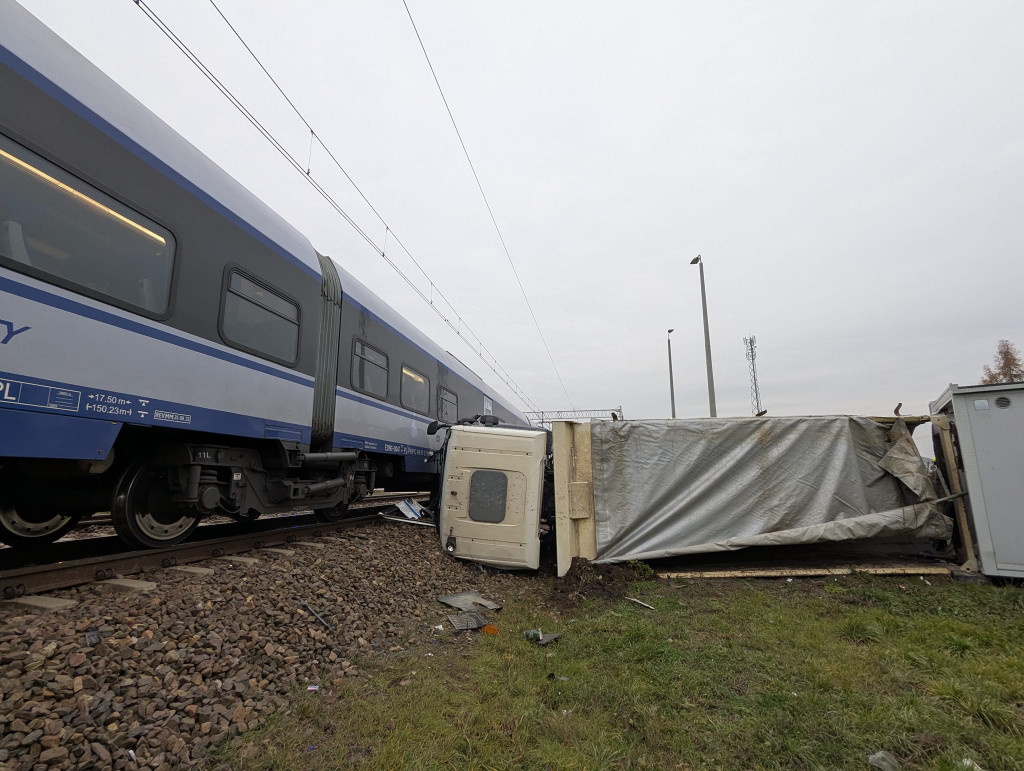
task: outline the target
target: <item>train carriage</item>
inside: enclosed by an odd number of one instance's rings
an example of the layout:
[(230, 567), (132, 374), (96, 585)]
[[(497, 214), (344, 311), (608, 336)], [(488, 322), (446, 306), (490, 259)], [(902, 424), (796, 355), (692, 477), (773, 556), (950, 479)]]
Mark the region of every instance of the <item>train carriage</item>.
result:
[(119, 534), (130, 544), (156, 547), (186, 538), (203, 516), (217, 513), (247, 520), (268, 512), (315, 509), (322, 518), (333, 519), (375, 484), (398, 487), (422, 481), (435, 471), (427, 457), (436, 441), (424, 432), (428, 421), (491, 412), (509, 423), (527, 423), (525, 417), (490, 393), (483, 381), (310, 244), (303, 236), (12, 0), (0, 0), (0, 240), (0, 540), (16, 546), (51, 542), (94, 511), (110, 510)]

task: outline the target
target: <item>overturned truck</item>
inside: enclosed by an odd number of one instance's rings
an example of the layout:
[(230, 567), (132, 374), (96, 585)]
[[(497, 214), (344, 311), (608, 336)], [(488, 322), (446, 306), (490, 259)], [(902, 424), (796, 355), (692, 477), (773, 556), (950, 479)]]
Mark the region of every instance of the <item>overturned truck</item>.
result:
[(431, 427), (445, 432), (437, 520), (442, 545), (453, 556), (499, 567), (535, 569), (539, 566), (542, 538), (553, 539), (560, 576), (566, 572), (575, 556), (602, 563), (651, 559), (769, 545), (803, 544), (906, 534), (926, 539), (947, 540), (953, 525), (939, 504), (952, 501), (960, 519), (964, 501), (944, 490), (938, 492), (907, 428), (933, 419), (827, 416), (555, 423), (552, 431), (502, 426), (492, 419), (482, 424)]

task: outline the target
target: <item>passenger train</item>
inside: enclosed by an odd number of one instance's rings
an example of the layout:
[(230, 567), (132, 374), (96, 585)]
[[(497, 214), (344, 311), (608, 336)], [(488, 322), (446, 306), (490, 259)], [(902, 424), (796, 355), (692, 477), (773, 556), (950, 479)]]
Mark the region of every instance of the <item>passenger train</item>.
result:
[(429, 456), (441, 441), (425, 432), (432, 418), (448, 423), (476, 414), (492, 414), (505, 423), (528, 425), (526, 417), (494, 394), (479, 377), (394, 311), (333, 260), (317, 253), (308, 240), (13, 0), (0, 0), (0, 540), (15, 546), (51, 543), (94, 512), (110, 510), (118, 534), (133, 547), (158, 547), (184, 540), (205, 516), (220, 514), (247, 521), (266, 513), (313, 509), (326, 522), (342, 517), (347, 505), (376, 486), (407, 489), (436, 472)]

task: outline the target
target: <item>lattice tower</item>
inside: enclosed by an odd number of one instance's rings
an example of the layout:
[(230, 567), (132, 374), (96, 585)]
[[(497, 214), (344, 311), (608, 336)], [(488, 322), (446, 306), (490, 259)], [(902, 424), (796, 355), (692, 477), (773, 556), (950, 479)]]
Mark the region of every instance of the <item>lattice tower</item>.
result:
[(744, 342), (746, 350), (746, 357), (749, 363), (750, 379), (751, 382), (750, 389), (752, 409), (752, 414), (757, 415), (763, 411), (759, 389), (756, 366), (756, 337), (752, 335), (748, 337), (744, 337)]

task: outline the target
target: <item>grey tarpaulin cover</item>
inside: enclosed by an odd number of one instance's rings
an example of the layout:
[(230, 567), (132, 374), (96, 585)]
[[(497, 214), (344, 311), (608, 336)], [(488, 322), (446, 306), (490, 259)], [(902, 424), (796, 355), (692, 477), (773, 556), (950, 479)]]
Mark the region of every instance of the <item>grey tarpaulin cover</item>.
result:
[(738, 549), (749, 546), (809, 543), (908, 533), (924, 538), (949, 538), (950, 523), (930, 501), (937, 499), (928, 474), (903, 420), (890, 427), (863, 417), (833, 416), (600, 422), (592, 424), (591, 436), (598, 563)]

